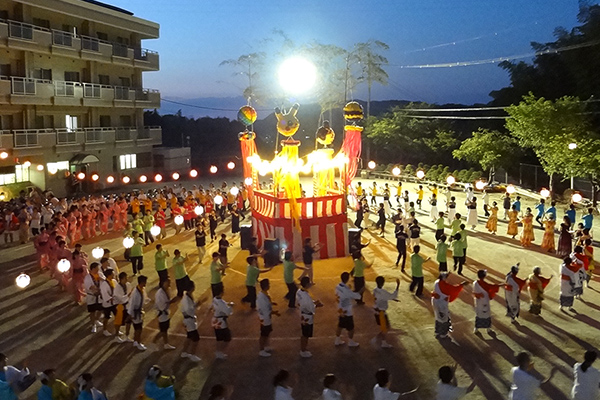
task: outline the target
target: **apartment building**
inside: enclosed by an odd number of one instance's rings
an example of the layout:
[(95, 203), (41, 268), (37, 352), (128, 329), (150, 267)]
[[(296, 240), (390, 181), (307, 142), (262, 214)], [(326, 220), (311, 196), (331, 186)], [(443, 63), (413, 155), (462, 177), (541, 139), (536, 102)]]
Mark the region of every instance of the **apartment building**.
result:
[(65, 195), (76, 182), (76, 175), (84, 173), (83, 185), (89, 189), (119, 185), (127, 175), (133, 183), (140, 175), (153, 173), (153, 146), (161, 144), (161, 128), (144, 126), (144, 109), (160, 108), (160, 92), (143, 87), (143, 71), (159, 71), (159, 55), (142, 47), (142, 41), (159, 38), (159, 24), (135, 17), (131, 12), (93, 0), (0, 0), (0, 192), (29, 183), (44, 189), (51, 189), (56, 195)]

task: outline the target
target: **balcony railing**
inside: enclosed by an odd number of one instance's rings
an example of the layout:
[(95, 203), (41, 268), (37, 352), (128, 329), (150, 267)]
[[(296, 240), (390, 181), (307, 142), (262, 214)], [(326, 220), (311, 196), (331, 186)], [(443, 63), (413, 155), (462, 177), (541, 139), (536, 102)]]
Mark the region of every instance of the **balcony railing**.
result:
[(158, 55), (158, 53), (154, 51), (148, 49), (142, 48), (134, 48), (134, 58), (137, 60), (147, 61), (150, 54), (151, 55)]
[(18, 95), (36, 95), (36, 82), (52, 83), (49, 81), (45, 81), (32, 78), (15, 77), (11, 77), (11, 93)]
[(24, 130), (13, 130), (14, 138), (14, 148), (20, 148), (35, 147), (40, 146), (40, 140), (39, 135), (46, 133), (52, 133), (54, 129), (28, 129)]
[(99, 47), (100, 41), (99, 39), (81, 35), (81, 45), (83, 50), (98, 51), (99, 51)]
[(77, 82), (63, 81), (54, 81), (55, 91), (55, 96), (62, 97), (75, 97), (75, 87), (81, 86), (81, 83)]
[(106, 88), (111, 88), (110, 86), (88, 83), (83, 83), (84, 92), (84, 97), (89, 98), (101, 98), (101, 90), (103, 87)]
[(114, 87), (115, 93), (115, 99), (118, 100), (130, 100), (130, 88), (128, 87), (120, 86), (116, 86)]
[(10, 37), (27, 40), (33, 40), (33, 30), (37, 28), (45, 30), (45, 28), (37, 27), (33, 25), (15, 21), (8, 21), (9, 27), (9, 33)]
[(105, 142), (105, 131), (114, 131), (114, 128), (84, 128), (85, 134), (85, 142), (88, 143), (100, 143)]
[(112, 44), (113, 52), (113, 56), (116, 56), (125, 58), (129, 57), (128, 52), (128, 46), (123, 44), (118, 43), (114, 43)]
[(62, 46), (71, 47), (73, 46), (73, 42), (74, 34), (67, 32), (55, 30), (52, 31), (53, 35), (53, 44)]
[(115, 140), (118, 141), (127, 141), (132, 140), (134, 139), (133, 134), (134, 133), (136, 128), (125, 128), (121, 127), (123, 128), (116, 128), (115, 133)]
[(82, 129), (60, 128), (56, 130), (57, 137), (56, 135), (56, 143), (60, 145), (61, 144), (75, 144), (79, 142), (77, 136), (78, 132), (82, 132)]

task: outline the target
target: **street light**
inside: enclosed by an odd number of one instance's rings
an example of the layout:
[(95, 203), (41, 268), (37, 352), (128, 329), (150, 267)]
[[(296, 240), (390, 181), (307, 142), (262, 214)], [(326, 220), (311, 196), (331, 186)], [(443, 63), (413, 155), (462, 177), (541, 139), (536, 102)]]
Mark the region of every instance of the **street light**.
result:
[(38, 164), (40, 165), (37, 165), (36, 169), (41, 172), (42, 170), (43, 172), (44, 168), (43, 164)]
[(508, 185), (506, 188), (506, 192), (510, 194), (514, 194), (516, 191), (515, 187), (512, 185)]
[(395, 176), (399, 176), (401, 171), (399, 167), (394, 167), (391, 172)]
[(455, 177), (451, 175), (449, 175), (446, 179), (447, 184), (449, 185), (453, 185), (456, 181)]
[(368, 168), (372, 170), (373, 169), (375, 169), (376, 165), (376, 163), (375, 162), (371, 160), (372, 161), (369, 161), (367, 165), (368, 165)]
[(77, 178), (80, 180), (84, 180), (86, 176), (85, 173), (81, 172), (77, 174)]
[(583, 199), (582, 195), (578, 192), (574, 192), (572, 196), (572, 202), (574, 203), (578, 203), (582, 201)]
[(573, 150), (577, 148), (577, 144), (575, 143), (570, 143), (568, 146), (569, 150)]
[(425, 176), (425, 172), (422, 170), (418, 170), (416, 173), (416, 177), (419, 179), (423, 179)]
[(549, 198), (551, 193), (550, 192), (547, 188), (542, 188), (540, 191), (540, 196), (544, 198)]

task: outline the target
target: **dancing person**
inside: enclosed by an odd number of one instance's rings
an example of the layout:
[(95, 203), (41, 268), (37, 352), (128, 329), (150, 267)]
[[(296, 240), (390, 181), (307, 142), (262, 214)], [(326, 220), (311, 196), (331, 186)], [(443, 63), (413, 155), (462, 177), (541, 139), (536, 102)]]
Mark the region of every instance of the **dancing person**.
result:
[(102, 310), (102, 305), (100, 287), (101, 278), (99, 272), (100, 263), (94, 262), (89, 266), (89, 274), (85, 276), (83, 286), (86, 293), (86, 297), (87, 309), (90, 317), (91, 327), (91, 332), (96, 333), (98, 326), (102, 326), (102, 323), (98, 320), (99, 314)]
[(379, 276), (375, 279), (377, 287), (373, 291), (373, 296), (375, 301), (375, 305), (374, 309), (376, 322), (380, 330), (378, 334), (371, 340), (371, 344), (376, 345), (378, 341), (381, 348), (392, 348), (392, 345), (387, 342), (387, 333), (390, 328), (390, 322), (387, 314), (388, 304), (389, 301), (397, 301), (397, 298), (400, 284), (400, 280), (396, 277), (396, 287), (393, 293), (383, 289), (386, 280), (383, 276)]
[(335, 293), (338, 300), (338, 323), (336, 331), (336, 337), (334, 343), (336, 347), (345, 343), (341, 338), (341, 334), (343, 329), (347, 330), (348, 340), (348, 347), (357, 347), (360, 345), (353, 340), (354, 332), (353, 307), (352, 300), (357, 300), (361, 298), (361, 294), (353, 291), (347, 284), (350, 278), (350, 274), (347, 272), (343, 272), (340, 277), (342, 281), (335, 287)]
[(458, 274), (462, 275), (463, 268), (465, 260), (465, 250), (463, 241), (460, 233), (455, 233), (451, 238), (452, 253), (454, 264), (454, 271), (458, 270)]
[(94, 387), (92, 374), (88, 373), (83, 373), (78, 377), (77, 382), (79, 393), (77, 400), (108, 400), (105, 394), (96, 388)]
[(198, 264), (202, 264), (204, 257), (206, 253), (206, 235), (204, 227), (201, 223), (197, 223), (196, 226), (195, 237), (195, 241), (198, 252)]
[(496, 202), (493, 202), (491, 208), (489, 208), (490, 214), (486, 223), (486, 229), (494, 235), (495, 235), (497, 231), (498, 217), (498, 207)]
[(163, 250), (162, 244), (156, 244), (155, 261), (155, 269), (158, 275), (159, 279), (159, 287), (165, 280), (169, 279), (166, 260), (170, 255), (168, 250)]
[(448, 223), (450, 226), (455, 219), (456, 213), (456, 199), (453, 195), (447, 204), (448, 213), (447, 217)]
[(409, 227), (410, 245), (411, 249), (414, 249), (414, 247), (419, 245), (420, 243), (420, 238), (421, 228), (418, 224), (418, 220), (417, 219), (413, 219), (412, 223)]
[(449, 247), (448, 243), (446, 243), (446, 237), (443, 233), (438, 240), (436, 244), (436, 260), (439, 266), (438, 269), (441, 272), (448, 270), (447, 261), (447, 251)]
[(213, 252), (212, 257), (212, 261), (210, 265), (210, 273), (211, 279), (210, 279), (212, 295), (215, 297), (217, 292), (222, 291), (223, 287), (222, 277), (225, 273), (227, 266), (221, 262), (221, 254), (218, 252)]
[(507, 230), (507, 235), (511, 236), (513, 240), (514, 239), (518, 233), (518, 211), (517, 211), (515, 206), (512, 206), (512, 208), (507, 214), (508, 219)]
[(129, 257), (131, 261), (133, 273), (133, 276), (136, 276), (138, 272), (140, 272), (144, 268), (143, 261), (143, 247), (145, 243), (144, 239), (140, 237), (138, 231), (132, 231), (132, 237), (134, 241), (133, 245), (130, 249)]
[(537, 214), (535, 219), (542, 229), (544, 229), (544, 224), (542, 220), (546, 213), (545, 212), (545, 199), (541, 198), (538, 203), (535, 207)]
[(541, 385), (549, 382), (557, 370), (556, 367), (552, 369), (549, 377), (545, 380), (540, 380), (534, 376), (534, 365), (528, 352), (521, 352), (516, 357), (518, 365), (512, 368), (511, 367), (512, 382), (509, 397), (510, 400), (534, 400), (536, 397), (536, 393)]
[(355, 301), (360, 305), (364, 304), (363, 298), (363, 294), (365, 289), (365, 285), (364, 270), (371, 267), (373, 263), (367, 263), (360, 250), (356, 250), (352, 255), (353, 261), (353, 267), (350, 273), (353, 277), (353, 281), (354, 291), (361, 294), (360, 298)]
[(478, 270), (477, 275), (478, 279), (474, 282), (473, 291), (473, 295), (475, 299), (475, 309), (476, 315), (474, 333), (478, 333), (480, 329), (487, 329), (488, 334), (493, 334), (494, 332), (491, 327), (492, 325), (492, 320), (490, 306), (490, 301), (497, 293), (502, 285), (489, 283), (485, 281), (487, 274), (487, 270)]
[(438, 376), (440, 380), (437, 384), (436, 389), (436, 396), (435, 400), (457, 400), (464, 397), (474, 389), (476, 385), (474, 381), (467, 387), (458, 387), (457, 380), (455, 375), (456, 365), (452, 367), (448, 366), (442, 366), (438, 371)]
[(396, 248), (398, 252), (398, 256), (395, 265), (397, 267), (402, 259), (401, 271), (404, 272), (406, 263), (407, 253), (406, 243), (408, 236), (404, 231), (404, 225), (399, 224), (395, 226)]
[(312, 238), (304, 238), (304, 244), (302, 252), (302, 256), (305, 269), (299, 278), (306, 276), (310, 278), (311, 285), (314, 285), (313, 272), (313, 254), (317, 252), (321, 249), (321, 244), (319, 243), (312, 245)]
[(194, 282), (190, 280), (185, 291), (185, 293), (181, 301), (180, 308), (183, 317), (183, 321), (186, 331), (186, 338), (180, 357), (183, 358), (187, 358), (194, 362), (198, 362), (202, 360), (196, 354), (197, 348), (200, 338), (198, 330), (198, 326), (196, 312), (197, 307), (202, 303), (200, 301), (196, 302), (193, 296), (195, 288)]
[(159, 331), (153, 340), (154, 344), (161, 338), (163, 339), (163, 348), (166, 350), (172, 350), (176, 347), (170, 344), (169, 343), (169, 338), (168, 331), (170, 327), (170, 306), (176, 299), (171, 299), (169, 292), (171, 281), (168, 279), (161, 283), (160, 287), (155, 294), (155, 307), (158, 313)]
[(176, 297), (181, 298), (190, 281), (190, 279), (186, 269), (185, 264), (188, 260), (187, 253), (184, 257), (179, 250), (175, 248), (174, 253), (174, 257), (172, 261), (172, 267), (173, 269), (177, 292)]
[(565, 216), (562, 223), (560, 225), (560, 230), (558, 242), (557, 255), (562, 258), (568, 255), (572, 252), (572, 244), (573, 240), (572, 233), (570, 230), (571, 225), (569, 221), (569, 217)]
[(556, 247), (554, 245), (554, 228), (556, 225), (556, 221), (552, 218), (552, 214), (547, 214), (543, 221), (544, 231), (544, 235), (542, 238), (542, 243), (540, 247), (545, 250), (549, 253), (553, 253), (556, 251)]
[(256, 295), (256, 286), (260, 274), (265, 273), (271, 271), (272, 267), (270, 268), (260, 269), (258, 266), (258, 262), (256, 257), (251, 256), (246, 258), (247, 263), (246, 274), (246, 281), (245, 283), (247, 291), (247, 295), (241, 299), (241, 303), (249, 303), (252, 310), (256, 308), (257, 293)]
[(574, 400), (594, 400), (600, 398), (600, 371), (599, 371), (591, 365), (597, 360), (597, 352), (590, 350), (585, 352), (584, 357), (584, 361), (580, 363), (575, 363), (573, 367), (574, 381), (571, 393), (571, 398)]
[[(131, 326), (131, 319), (127, 311), (127, 307), (132, 290), (131, 285), (128, 281), (128, 276), (126, 272), (121, 272), (118, 276), (118, 282), (114, 289), (115, 318), (114, 319), (115, 335), (115, 342), (120, 343), (133, 341), (129, 337)], [(125, 339), (121, 338), (120, 326), (125, 325)]]
[[(283, 269), (283, 275), (284, 281), (287, 287), (288, 291), (284, 298), (288, 300), (288, 308), (292, 309), (296, 307), (296, 293), (298, 288), (294, 280), (294, 270), (296, 269), (305, 270), (305, 267), (301, 267), (295, 264), (292, 260), (292, 252), (287, 250), (284, 254)], [(309, 280), (310, 283), (310, 277)]]
[(385, 214), (384, 203), (379, 203), (379, 208), (377, 212), (378, 216), (378, 219), (375, 225), (375, 228), (379, 228), (381, 229), (380, 234), (381, 237), (384, 237), (385, 231), (386, 216)]
[(586, 277), (586, 287), (589, 287), (589, 284), (593, 276), (593, 273), (595, 269), (594, 255), (593, 254), (594, 252), (591, 239), (587, 238), (584, 243), (584, 249), (583, 247), (584, 255), (588, 261), (588, 265)]
[(546, 287), (549, 283), (553, 276), (552, 274), (549, 278), (542, 277), (541, 272), (541, 267), (534, 267), (533, 272), (528, 278), (529, 282), (529, 290), (531, 302), (529, 312), (535, 315), (540, 315), (542, 308), (542, 303), (544, 299), (544, 291)]
[(534, 236), (533, 225), (533, 216), (529, 207), (526, 210), (525, 214), (521, 220), (522, 226), (520, 241), (522, 246), (527, 248), (531, 246), (531, 243), (535, 240)]
[(145, 209), (145, 214), (142, 220), (143, 226), (145, 244), (147, 247), (150, 243), (154, 243), (155, 238), (151, 233), (151, 229), (155, 223), (155, 219), (152, 213), (152, 208)]
[(418, 186), (417, 195), (417, 199), (416, 203), (420, 211), (422, 208), (422, 203), (424, 196), (423, 186), (421, 185)]
[(233, 313), (233, 302), (226, 302), (222, 297), (224, 293), (224, 287), (219, 287), (213, 292), (214, 296), (212, 302), (213, 317), (212, 320), (212, 326), (214, 330), (216, 339), (216, 350), (215, 355), (217, 359), (223, 360), (227, 358), (227, 354), (224, 352), (231, 339), (231, 332), (227, 320), (229, 316)]
[[(437, 198), (436, 194), (434, 192), (429, 200), (430, 206), (431, 206), (430, 211), (430, 216), (431, 222), (435, 222), (436, 221), (438, 217)], [(443, 213), (442, 216), (443, 218)]]
[(450, 273), (441, 272), (438, 278), (435, 282), (432, 292), (432, 307), (434, 312), (435, 322), (435, 334), (436, 338), (447, 338), (452, 329), (451, 319), (449, 311), (449, 303), (453, 302), (459, 295), (462, 290), (470, 282), (464, 281), (459, 285), (454, 285), (447, 282), (447, 279)]
[(416, 245), (413, 249), (413, 253), (410, 258), (411, 262), (411, 273), (412, 279), (411, 283), (409, 287), (410, 292), (414, 291), (416, 286), (415, 296), (421, 297), (423, 293), (424, 278), (423, 271), (423, 263), (429, 260), (430, 257), (425, 258), (419, 254), (420, 246)]
[(472, 200), (467, 203), (468, 214), (467, 217), (467, 221), (466, 225), (471, 227), (472, 230), (475, 230), (478, 222), (477, 207), (477, 198), (473, 196)]
[(260, 328), (259, 349), (259, 356), (264, 357), (269, 357), (271, 356), (269, 344), (269, 337), (273, 329), (272, 326), (272, 315), (280, 316), (279, 311), (273, 309), (273, 305), (277, 304), (272, 302), (269, 292), (270, 287), (270, 283), (269, 279), (262, 279), (259, 284), (261, 289), (257, 297), (257, 306), (258, 314), (261, 326)]
[(127, 310), (132, 322), (134, 330), (133, 346), (142, 351), (146, 350), (146, 346), (141, 343), (141, 337), (143, 326), (144, 313), (143, 308), (148, 300), (145, 289), (147, 282), (147, 277), (143, 275), (137, 276), (137, 286), (131, 293), (130, 299)]
[(309, 338), (313, 336), (313, 331), (314, 315), (317, 307), (321, 307), (323, 304), (318, 300), (314, 300), (309, 293), (308, 290), (310, 286), (310, 281), (308, 277), (304, 277), (300, 280), (301, 288), (296, 293), (296, 301), (300, 307), (301, 325), (300, 356), (304, 358), (308, 358), (312, 357), (312, 353), (307, 349)]
[(373, 400), (397, 400), (401, 395), (401, 393), (392, 392), (389, 388), (391, 385), (391, 374), (386, 369), (382, 368), (375, 373), (376, 384), (373, 389)]
[(521, 292), (527, 281), (526, 279), (520, 279), (517, 275), (519, 271), (519, 263), (511, 267), (510, 272), (506, 275), (505, 284), (505, 298), (507, 311), (506, 315), (510, 317), (512, 323), (515, 323), (520, 313), (520, 298)]
[(507, 220), (509, 219), (509, 213), (512, 209), (512, 202), (510, 196), (511, 195), (507, 192), (506, 191), (505, 196), (503, 199), (504, 219)]
[(572, 257), (568, 256), (563, 259), (560, 269), (561, 273), (561, 279), (559, 304), (559, 308), (562, 312), (563, 307), (569, 307), (569, 311), (574, 311), (573, 306), (577, 283), (579, 280), (579, 265), (573, 262)]
[(116, 315), (116, 308), (114, 300), (114, 290), (117, 284), (114, 278), (114, 271), (111, 269), (107, 269), (104, 273), (105, 277), (100, 284), (100, 290), (104, 317), (103, 322), (103, 335), (109, 337), (113, 335), (108, 331), (108, 322), (111, 316), (111, 314)]
[(438, 214), (437, 218), (435, 221), (436, 226), (435, 237), (436, 241), (439, 241), (440, 239), (444, 234), (445, 223), (444, 218), (444, 213), (445, 212), (441, 211)]
[(341, 393), (336, 389), (337, 383), (337, 377), (333, 374), (327, 374), (323, 380), (323, 384), (324, 388), (322, 394), (321, 400), (343, 400)]

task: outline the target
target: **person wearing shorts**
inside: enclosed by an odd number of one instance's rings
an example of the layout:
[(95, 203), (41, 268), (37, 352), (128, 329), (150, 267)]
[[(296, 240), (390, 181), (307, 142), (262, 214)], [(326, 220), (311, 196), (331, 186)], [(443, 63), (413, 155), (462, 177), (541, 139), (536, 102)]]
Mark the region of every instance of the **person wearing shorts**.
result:
[(222, 297), (224, 293), (223, 287), (215, 289), (212, 304), (213, 313), (212, 324), (214, 330), (217, 343), (216, 344), (216, 352), (215, 354), (217, 359), (226, 359), (227, 357), (224, 351), (231, 340), (231, 333), (227, 321), (228, 317), (233, 313), (232, 307), (233, 303), (227, 303)]
[[(115, 330), (115, 342), (120, 343), (129, 342), (133, 341), (129, 337), (131, 326), (131, 319), (127, 311), (127, 306), (129, 301), (129, 297), (132, 291), (131, 285), (128, 281), (128, 276), (126, 272), (121, 272), (118, 277), (119, 281), (114, 290), (114, 300), (116, 312), (114, 320)], [(120, 328), (122, 325), (126, 325), (125, 338), (121, 338)]]
[(187, 358), (196, 363), (202, 360), (196, 355), (197, 347), (199, 342), (200, 336), (199, 336), (196, 312), (199, 302), (194, 302), (193, 293), (195, 289), (195, 285), (193, 281), (190, 281), (181, 302), (180, 309), (184, 318), (183, 322), (186, 329), (186, 340), (181, 354), (181, 358)]
[(102, 309), (100, 286), (101, 279), (99, 272), (100, 264), (97, 262), (92, 262), (89, 268), (89, 274), (84, 277), (84, 288), (86, 295), (87, 310), (90, 316), (91, 328), (91, 333), (96, 333), (97, 329), (97, 326), (101, 326), (102, 322), (98, 321), (99, 313)]
[(273, 303), (268, 292), (270, 288), (270, 283), (269, 279), (261, 279), (260, 284), (261, 292), (258, 294), (257, 303), (258, 314), (261, 325), (260, 329), (259, 348), (260, 346), (259, 356), (264, 357), (271, 357), (270, 347), (268, 347), (269, 337), (273, 329), (272, 326), (272, 315), (279, 315), (278, 311), (273, 311), (272, 307)]
[(137, 279), (138, 284), (131, 294), (127, 310), (129, 316), (130, 316), (134, 329), (134, 337), (133, 346), (142, 351), (146, 350), (146, 346), (141, 343), (141, 337), (143, 326), (143, 321), (144, 313), (143, 308), (147, 300), (147, 296), (145, 291), (145, 287), (147, 283), (147, 277), (141, 274)]
[(313, 336), (313, 327), (314, 315), (316, 308), (322, 306), (322, 303), (318, 300), (313, 300), (308, 291), (310, 284), (310, 278), (306, 276), (300, 279), (301, 289), (296, 292), (296, 301), (300, 309), (301, 321), (301, 337), (300, 346), (301, 344), (300, 356), (304, 358), (312, 357), (312, 353), (307, 350), (307, 347), (309, 338)]
[(168, 279), (161, 283), (160, 287), (156, 293), (155, 298), (155, 306), (158, 312), (159, 332), (154, 338), (153, 342), (157, 342), (161, 338), (163, 338), (163, 348), (166, 350), (172, 350), (176, 348), (169, 343), (168, 331), (170, 327), (170, 306), (173, 301), (169, 296), (170, 280)]
[(388, 304), (389, 301), (396, 301), (400, 283), (399, 279), (396, 278), (396, 289), (392, 293), (384, 289), (385, 279), (383, 276), (378, 276), (375, 281), (377, 286), (373, 291), (373, 296), (375, 300), (375, 319), (377, 324), (380, 328), (378, 335), (371, 340), (372, 345), (380, 342), (381, 348), (390, 348), (392, 347), (386, 340), (387, 333), (390, 328), (390, 322), (387, 314)]
[(343, 345), (346, 342), (341, 339), (342, 330), (345, 329), (348, 333), (348, 347), (357, 347), (360, 345), (353, 340), (354, 331), (353, 310), (352, 300), (358, 300), (362, 297), (361, 293), (355, 292), (347, 285), (351, 275), (347, 272), (343, 272), (341, 275), (341, 281), (335, 289), (335, 293), (338, 300), (338, 311), (339, 315), (338, 326), (336, 331), (335, 346)]
[(108, 322), (111, 316), (116, 314), (116, 308), (114, 302), (114, 289), (116, 285), (116, 282), (114, 278), (114, 271), (109, 268), (104, 271), (105, 279), (101, 281), (100, 285), (100, 289), (102, 302), (102, 307), (104, 315), (103, 326), (103, 334), (106, 336), (113, 336), (108, 330)]

